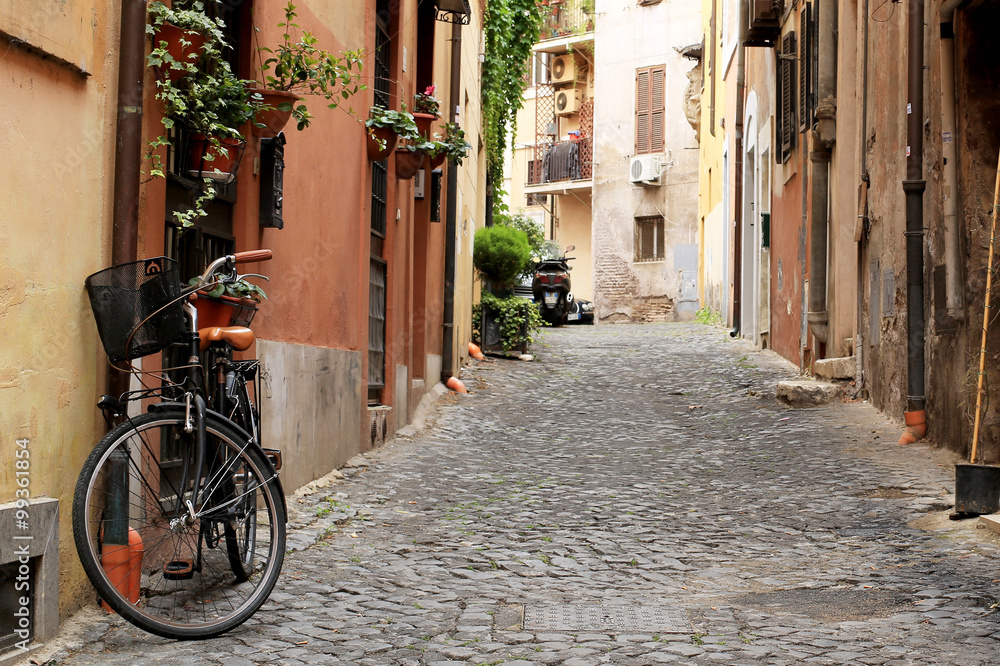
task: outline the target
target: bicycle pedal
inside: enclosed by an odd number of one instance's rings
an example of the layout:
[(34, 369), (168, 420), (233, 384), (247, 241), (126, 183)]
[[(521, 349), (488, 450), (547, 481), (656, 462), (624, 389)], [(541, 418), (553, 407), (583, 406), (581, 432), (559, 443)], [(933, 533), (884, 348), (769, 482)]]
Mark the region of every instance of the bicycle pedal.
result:
[(193, 578), (194, 573), (193, 560), (172, 560), (164, 563), (163, 570), (163, 577), (169, 580), (188, 580)]
[(263, 451), (276, 471), (280, 470), (282, 466), (282, 455), (280, 450), (263, 448)]

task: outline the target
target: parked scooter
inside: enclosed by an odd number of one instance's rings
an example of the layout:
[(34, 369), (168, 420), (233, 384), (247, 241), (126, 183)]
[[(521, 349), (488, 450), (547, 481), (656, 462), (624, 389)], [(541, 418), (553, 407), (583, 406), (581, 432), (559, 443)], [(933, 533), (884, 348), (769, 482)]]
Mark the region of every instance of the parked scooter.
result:
[(537, 263), (532, 284), (532, 291), (534, 302), (538, 305), (543, 319), (553, 326), (559, 326), (564, 324), (573, 301), (568, 262), (576, 258), (565, 255), (576, 247), (570, 244), (562, 255), (550, 258), (542, 259)]

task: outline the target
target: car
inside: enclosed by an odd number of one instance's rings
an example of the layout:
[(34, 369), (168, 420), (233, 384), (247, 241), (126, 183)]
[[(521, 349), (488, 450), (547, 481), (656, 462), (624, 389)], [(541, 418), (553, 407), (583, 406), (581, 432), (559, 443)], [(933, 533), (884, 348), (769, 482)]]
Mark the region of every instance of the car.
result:
[(584, 299), (574, 298), (566, 317), (566, 324), (588, 324), (593, 325), (595, 317), (593, 302)]

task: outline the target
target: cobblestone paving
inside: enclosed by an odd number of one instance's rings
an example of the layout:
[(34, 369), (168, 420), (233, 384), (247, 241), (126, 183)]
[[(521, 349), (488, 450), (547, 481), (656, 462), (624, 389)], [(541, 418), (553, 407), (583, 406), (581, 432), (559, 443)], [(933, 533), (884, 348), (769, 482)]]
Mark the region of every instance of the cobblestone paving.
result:
[(1000, 548), (975, 522), (946, 520), (954, 474), (944, 453), (920, 446), (904, 449), (894, 445), (900, 429), (860, 402), (799, 411), (781, 407), (773, 398), (775, 382), (794, 373), (773, 355), (758, 353), (714, 328), (690, 324), (567, 328), (546, 333), (534, 363), (491, 359), (468, 368), (463, 376), (473, 393), (443, 397), (432, 423), (409, 441), (397, 440), (319, 492), (291, 500), (299, 511), (283, 576), (270, 600), (254, 618), (225, 637), (197, 643), (176, 643), (152, 637), (92, 610), (81, 615), (50, 657), (64, 664), (289, 664), (334, 663), (457, 666), (461, 664), (789, 664), (1000, 664), (1000, 626), (993, 607), (1000, 594)]

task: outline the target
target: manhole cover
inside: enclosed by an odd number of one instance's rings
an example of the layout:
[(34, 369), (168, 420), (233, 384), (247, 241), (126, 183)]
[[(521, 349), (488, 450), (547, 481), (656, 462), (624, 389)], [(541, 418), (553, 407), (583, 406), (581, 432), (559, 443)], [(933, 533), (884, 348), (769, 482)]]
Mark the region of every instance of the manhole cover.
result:
[(610, 605), (566, 604), (534, 605), (525, 607), (524, 630), (553, 631), (578, 631), (621, 630), (641, 632), (674, 633), (691, 633), (692, 627), (684, 611), (656, 606)]
[(878, 488), (861, 491), (853, 494), (854, 497), (869, 498), (898, 499), (914, 498), (914, 494), (901, 487), (895, 487), (879, 486)]
[(738, 608), (754, 608), (772, 612), (796, 614), (819, 620), (828, 621), (866, 620), (872, 617), (887, 616), (911, 605), (913, 599), (890, 590), (843, 588), (797, 588), (793, 589), (748, 594), (736, 600), (734, 605)]

